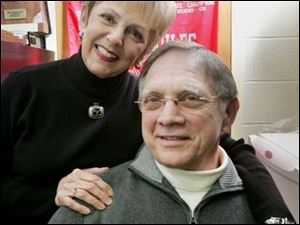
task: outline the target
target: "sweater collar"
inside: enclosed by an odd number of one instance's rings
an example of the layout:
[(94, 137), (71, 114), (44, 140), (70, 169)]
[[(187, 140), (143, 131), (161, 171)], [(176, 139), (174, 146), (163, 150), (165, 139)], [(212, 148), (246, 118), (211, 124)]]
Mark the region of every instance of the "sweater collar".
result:
[(127, 71), (120, 74), (114, 77), (105, 78), (101, 78), (90, 72), (86, 66), (82, 58), (81, 48), (78, 53), (74, 55), (68, 60), (65, 61), (66, 65), (64, 66), (65, 74), (71, 81), (76, 88), (89, 98), (94, 101), (96, 99), (106, 99), (110, 96), (115, 94), (121, 87), (124, 82), (127, 75)]
[(180, 169), (170, 168), (163, 165), (156, 161), (155, 162), (158, 167), (162, 173), (177, 190), (182, 190), (188, 192), (200, 192), (205, 190), (209, 190), (215, 182), (224, 172), (228, 164), (228, 157), (225, 151), (219, 146), (220, 155), (220, 159), (221, 165), (214, 169), (203, 171), (191, 171)]
[[(131, 163), (130, 168), (134, 171), (147, 179), (157, 182), (161, 184), (163, 183), (164, 177), (163, 175), (157, 166), (154, 159), (146, 145), (143, 144), (140, 149), (135, 160)], [(219, 187), (224, 188), (235, 187), (239, 187), (242, 185), (242, 181), (238, 175), (238, 174), (230, 158), (228, 158), (228, 163), (223, 174), (218, 181)]]

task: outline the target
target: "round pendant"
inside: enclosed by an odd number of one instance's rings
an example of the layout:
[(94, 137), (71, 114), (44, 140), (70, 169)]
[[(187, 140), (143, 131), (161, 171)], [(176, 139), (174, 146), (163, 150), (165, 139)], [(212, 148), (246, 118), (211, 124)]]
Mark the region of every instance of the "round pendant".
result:
[(93, 105), (89, 107), (88, 112), (89, 117), (93, 119), (99, 119), (103, 117), (104, 115), (104, 108), (97, 103), (93, 103)]

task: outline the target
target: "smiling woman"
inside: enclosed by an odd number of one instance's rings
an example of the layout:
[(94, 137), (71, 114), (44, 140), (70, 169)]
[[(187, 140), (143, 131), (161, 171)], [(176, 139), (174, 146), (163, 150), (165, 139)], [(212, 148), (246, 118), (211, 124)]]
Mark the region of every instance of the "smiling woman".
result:
[[(146, 53), (150, 52), (165, 31), (165, 27), (169, 25), (175, 16), (174, 11), (174, 7), (170, 7), (170, 4), (163, 2), (103, 2), (87, 2), (82, 12), (80, 25), (82, 36), (82, 49), (83, 59), (90, 71), (101, 77), (110, 77), (120, 73), (129, 68), (128, 65), (132, 66), (138, 63)], [(158, 16), (163, 17), (159, 23), (157, 21)], [(101, 26), (103, 29), (96, 29)], [(132, 10), (134, 8), (138, 10)]]
[[(85, 2), (81, 20), (82, 43), (78, 53), (67, 59), (35, 66), (29, 66), (13, 72), (3, 82), (1, 88), (1, 124), (2, 128), (1, 165), (1, 204), (3, 208), (4, 221), (8, 223), (46, 223), (57, 208), (54, 199), (57, 205), (66, 205), (79, 212), (88, 213), (89, 209), (73, 200), (74, 189), (76, 188), (76, 197), (90, 204), (95, 202), (97, 208), (102, 209), (111, 202), (112, 189), (95, 174), (106, 169), (90, 167), (107, 166), (111, 167), (133, 158), (142, 143), (140, 123), (140, 114), (137, 106), (133, 103), (138, 97), (137, 79), (128, 72), (129, 67), (137, 63), (154, 45), (174, 19), (176, 12), (175, 2), (106, 2)], [(91, 168), (85, 170), (75, 168)]]

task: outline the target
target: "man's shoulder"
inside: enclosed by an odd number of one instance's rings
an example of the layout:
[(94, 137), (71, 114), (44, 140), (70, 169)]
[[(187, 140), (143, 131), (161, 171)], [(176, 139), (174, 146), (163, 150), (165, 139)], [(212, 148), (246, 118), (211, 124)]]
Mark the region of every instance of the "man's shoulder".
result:
[(115, 185), (120, 185), (122, 182), (127, 180), (131, 173), (129, 170), (129, 167), (132, 162), (132, 160), (130, 161), (128, 161), (114, 167), (113, 167), (101, 174), (99, 176), (107, 182), (112, 185), (117, 184)]
[(50, 219), (48, 223), (49, 224), (83, 224), (83, 219), (84, 215), (81, 214), (76, 212), (65, 206), (61, 206)]

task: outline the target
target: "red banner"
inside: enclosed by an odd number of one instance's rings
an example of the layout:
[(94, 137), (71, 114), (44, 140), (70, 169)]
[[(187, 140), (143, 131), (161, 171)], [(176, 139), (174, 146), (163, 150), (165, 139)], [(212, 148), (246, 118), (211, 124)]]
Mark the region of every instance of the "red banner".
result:
[(167, 41), (178, 40), (185, 40), (194, 41), (205, 46), (207, 48), (217, 53), (217, 43), (218, 15), (218, 1), (176, 1), (177, 13), (175, 21), (171, 27), (167, 30), (166, 34), (162, 40), (160, 44), (162, 44)]
[(81, 1), (67, 1), (66, 5), (67, 13), (66, 12), (67, 18), (67, 27), (69, 38), (69, 54), (70, 56), (78, 52), (80, 44), (79, 33), (79, 21), (82, 8), (82, 5)]
[[(218, 32), (217, 34), (218, 26), (218, 1), (176, 1), (177, 13), (176, 18), (173, 24), (167, 31), (165, 35), (161, 40), (156, 47), (157, 47), (168, 41), (179, 40), (187, 40), (194, 41), (217, 53), (218, 39)], [(79, 39), (79, 34), (78, 21), (80, 14), (81, 6), (79, 1), (68, 1), (67, 14), (68, 22), (69, 38), (70, 42), (69, 43), (70, 55), (71, 55), (77, 52), (80, 44)], [(139, 71), (132, 67), (131, 72), (137, 75)]]

